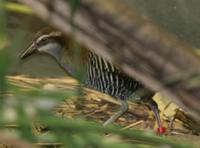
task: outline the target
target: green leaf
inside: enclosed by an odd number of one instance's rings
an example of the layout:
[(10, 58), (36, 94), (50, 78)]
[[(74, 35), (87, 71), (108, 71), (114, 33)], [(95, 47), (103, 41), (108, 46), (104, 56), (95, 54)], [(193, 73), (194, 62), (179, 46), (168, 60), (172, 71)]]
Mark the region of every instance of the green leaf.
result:
[(28, 14), (33, 14), (33, 11), (28, 7), (24, 5), (16, 3), (10, 2), (4, 2), (6, 3), (0, 4), (0, 8), (5, 8), (3, 9), (7, 10), (19, 13)]

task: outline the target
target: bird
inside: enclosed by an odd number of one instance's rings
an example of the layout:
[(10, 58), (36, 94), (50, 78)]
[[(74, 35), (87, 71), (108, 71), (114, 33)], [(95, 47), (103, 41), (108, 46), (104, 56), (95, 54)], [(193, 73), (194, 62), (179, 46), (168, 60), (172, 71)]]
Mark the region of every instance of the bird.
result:
[[(54, 28), (50, 27), (45, 27), (37, 32), (34, 37), (27, 49), (26, 49), (20, 54), (20, 58), (24, 59), (34, 54), (43, 53), (47, 54), (54, 58), (61, 67), (71, 76), (78, 79), (79, 78), (81, 83), (83, 83), (87, 87), (101, 92), (109, 95), (119, 100), (120, 104), (120, 109), (113, 115), (107, 120), (103, 124), (104, 127), (114, 122), (126, 112), (128, 109), (127, 97), (128, 98), (133, 95), (135, 100), (147, 101), (149, 106), (154, 113), (158, 126), (158, 133), (165, 133), (165, 129), (162, 124), (159, 113), (158, 107), (156, 103), (152, 98), (155, 93), (144, 87), (140, 82), (124, 73), (116, 66), (109, 61), (100, 56), (88, 49), (84, 47), (77, 48), (73, 46), (72, 39), (71, 39), (60, 31)], [(135, 93), (141, 89), (144, 90), (145, 94), (143, 96), (139, 96)]]

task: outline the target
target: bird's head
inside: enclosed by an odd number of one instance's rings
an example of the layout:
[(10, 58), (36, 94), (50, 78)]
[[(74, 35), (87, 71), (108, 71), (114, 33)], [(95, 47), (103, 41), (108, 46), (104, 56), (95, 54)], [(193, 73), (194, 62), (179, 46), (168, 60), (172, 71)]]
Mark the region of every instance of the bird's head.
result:
[[(70, 39), (63, 35), (63, 33), (52, 28), (48, 27), (41, 30), (37, 33), (36, 34), (28, 48), (24, 51), (22, 53), (20, 56), (21, 59), (24, 59), (32, 55), (39, 53), (44, 53), (49, 55), (53, 57), (59, 63), (61, 67), (65, 69), (69, 74), (74, 75), (74, 72), (78, 69), (80, 70), (82, 66), (83, 64), (84, 66), (84, 59), (83, 61), (86, 52), (81, 49), (81, 53), (79, 54), (83, 57), (79, 57), (77, 58), (75, 51), (71, 45), (70, 46), (71, 42)], [(78, 58), (78, 63), (77, 61)]]
[(31, 43), (29, 47), (24, 51), (23, 52), (20, 56), (21, 59), (23, 59), (27, 57), (36, 53), (46, 53), (52, 56), (58, 60), (59, 60), (62, 53), (62, 49), (64, 45), (64, 37), (62, 33), (58, 31), (51, 28), (46, 28), (41, 30), (37, 33), (36, 34)]

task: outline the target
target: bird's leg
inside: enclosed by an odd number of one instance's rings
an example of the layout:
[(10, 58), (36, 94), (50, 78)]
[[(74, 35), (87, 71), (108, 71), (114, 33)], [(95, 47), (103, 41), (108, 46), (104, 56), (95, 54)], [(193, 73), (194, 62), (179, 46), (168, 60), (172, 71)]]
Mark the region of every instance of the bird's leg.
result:
[(119, 111), (112, 116), (106, 121), (104, 122), (103, 126), (108, 126), (106, 125), (110, 124), (114, 122), (122, 115), (128, 110), (128, 103), (124, 100), (120, 100), (121, 104), (121, 107)]
[(157, 103), (156, 105), (156, 101), (155, 103), (153, 100), (149, 102), (150, 107), (154, 113), (158, 126), (158, 127), (162, 127), (162, 125), (159, 113)]
[(152, 99), (149, 101), (149, 105), (152, 110), (154, 113), (158, 126), (158, 132), (161, 133), (165, 133), (165, 129), (162, 124), (159, 113), (157, 103), (153, 100)]

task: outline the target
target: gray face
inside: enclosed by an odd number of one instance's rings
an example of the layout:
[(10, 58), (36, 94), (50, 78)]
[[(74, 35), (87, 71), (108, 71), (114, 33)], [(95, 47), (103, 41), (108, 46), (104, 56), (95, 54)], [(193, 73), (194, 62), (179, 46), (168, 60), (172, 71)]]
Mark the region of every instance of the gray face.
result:
[(42, 53), (42, 52), (45, 53), (49, 54), (58, 60), (60, 59), (61, 55), (62, 46), (60, 42), (57, 42), (59, 41), (55, 38), (58, 38), (60, 34), (58, 33), (60, 32), (52, 32), (52, 33), (47, 35), (43, 35), (36, 40), (35, 42), (37, 50)]
[(30, 55), (31, 55), (36, 52), (46, 53), (49, 54), (58, 60), (60, 59), (62, 47), (61, 43), (58, 40), (58, 38), (62, 36), (61, 32), (50, 32), (52, 33), (42, 35), (38, 38), (32, 42), (32, 43), (29, 47), (29, 48), (24, 51), (21, 55), (20, 57), (23, 59), (24, 58)]
[(59, 60), (61, 56), (61, 51), (62, 47), (59, 43), (54, 40), (51, 40), (47, 39), (50, 40), (45, 42), (47, 43), (40, 45), (39, 43), (37, 46), (37, 50), (42, 53), (46, 53), (54, 57), (55, 58), (57, 59), (55, 60)]

